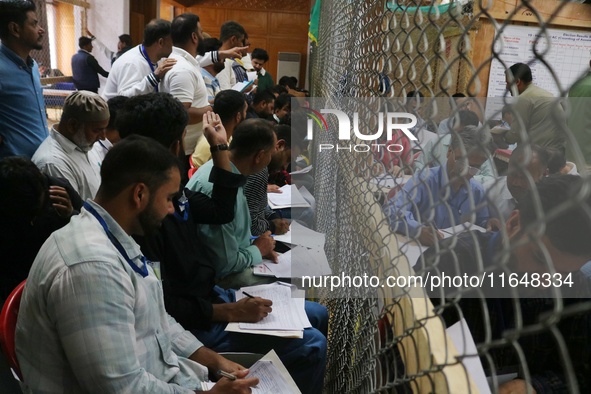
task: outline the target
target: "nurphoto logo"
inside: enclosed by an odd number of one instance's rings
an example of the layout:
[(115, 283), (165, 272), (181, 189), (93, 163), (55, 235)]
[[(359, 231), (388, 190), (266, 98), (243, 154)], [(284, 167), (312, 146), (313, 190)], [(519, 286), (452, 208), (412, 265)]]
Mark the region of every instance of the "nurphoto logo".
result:
[[(319, 152), (335, 150), (336, 151), (361, 152), (378, 151), (385, 150), (395, 153), (399, 153), (403, 151), (403, 146), (396, 143), (392, 143), (394, 132), (401, 131), (410, 141), (417, 141), (417, 137), (409, 130), (417, 125), (417, 120), (416, 116), (410, 113), (402, 112), (380, 112), (372, 116), (377, 116), (377, 130), (370, 133), (361, 133), (359, 123), (359, 112), (353, 112), (352, 123), (350, 118), (345, 112), (335, 109), (321, 109), (318, 111), (306, 108), (307, 120), (307, 139), (311, 140), (313, 136), (314, 122), (323, 131), (329, 131), (328, 123), (323, 115), (334, 115), (338, 122), (338, 140), (350, 140), (353, 134), (358, 140), (365, 141), (369, 143), (350, 144), (348, 145), (339, 144), (339, 145), (324, 143), (319, 144)], [(387, 143), (379, 143), (385, 130)]]

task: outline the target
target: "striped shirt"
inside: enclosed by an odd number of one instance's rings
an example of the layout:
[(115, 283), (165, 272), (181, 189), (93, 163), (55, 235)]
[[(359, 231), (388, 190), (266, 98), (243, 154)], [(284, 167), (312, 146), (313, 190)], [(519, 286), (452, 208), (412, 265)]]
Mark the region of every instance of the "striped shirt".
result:
[(268, 206), (267, 188), (269, 173), (267, 167), (260, 172), (249, 176), (244, 187), (244, 191), (248, 204), (251, 220), (251, 231), (252, 235), (257, 236), (262, 234), (267, 231), (274, 232), (274, 224), (270, 221), (281, 217)]

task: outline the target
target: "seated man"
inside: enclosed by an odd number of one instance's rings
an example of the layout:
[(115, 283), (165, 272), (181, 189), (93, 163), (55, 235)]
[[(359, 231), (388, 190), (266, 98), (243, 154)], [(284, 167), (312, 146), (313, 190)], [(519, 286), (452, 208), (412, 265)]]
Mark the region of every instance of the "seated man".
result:
[(469, 221), (486, 228), (489, 217), (484, 190), (482, 186), (471, 178), (479, 173), (481, 166), (490, 155), (491, 133), (479, 134), (474, 127), (466, 127), (459, 133), (454, 133), (447, 155), (446, 165), (432, 168), (428, 171), (417, 174), (405, 184), (402, 190), (386, 203), (384, 211), (390, 222), (391, 230), (417, 239), (424, 245), (432, 245), (443, 236), (437, 228), (447, 228)]
[[(238, 187), (244, 185), (244, 176), (223, 170), (229, 163), (229, 153), (219, 149), (213, 153), (213, 164), (209, 180), (213, 184), (211, 198), (201, 193), (185, 190), (187, 205), (174, 198), (175, 213), (165, 218), (157, 235), (138, 240), (147, 258), (160, 261), (166, 310), (181, 323), (184, 328), (189, 329), (207, 346), (218, 351), (242, 351), (264, 353), (274, 348), (303, 392), (312, 393), (321, 391), (326, 355), (326, 338), (328, 323), (327, 309), (316, 303), (306, 302), (306, 311), (314, 328), (305, 329), (303, 339), (288, 339), (238, 334), (225, 332), (226, 322), (258, 322), (271, 311), (271, 301), (258, 298), (235, 302), (234, 291), (225, 291), (214, 285), (216, 276), (215, 267), (210, 260), (203, 258), (203, 251), (196, 223), (226, 223), (232, 221)], [(215, 147), (224, 137), (224, 129), (218, 117), (210, 113), (204, 117), (204, 135)]]
[[(591, 392), (591, 367), (589, 363), (589, 350), (591, 346), (591, 316), (588, 306), (581, 305), (591, 298), (589, 278), (580, 270), (591, 258), (591, 244), (588, 239), (591, 228), (591, 218), (588, 213), (591, 201), (585, 190), (586, 185), (580, 177), (571, 175), (554, 175), (541, 179), (520, 201), (508, 220), (504, 233), (474, 231), (461, 234), (455, 239), (442, 241), (437, 248), (430, 248), (425, 253), (426, 264), (432, 275), (445, 271), (448, 276), (461, 275), (479, 275), (485, 271), (497, 275), (493, 287), (478, 289), (488, 296), (485, 301), (474, 293), (462, 290), (462, 300), (456, 299), (457, 288), (449, 288), (432, 294), (435, 303), (455, 299), (443, 309), (442, 314), (449, 326), (459, 319), (458, 312), (465, 318), (477, 345), (486, 342), (489, 346), (492, 338), (494, 345), (487, 347), (487, 364), (493, 363), (496, 371), (519, 366), (519, 378), (499, 386), (499, 393), (526, 393), (527, 385), (535, 393), (566, 393), (576, 383), (580, 392)], [(564, 283), (560, 288), (561, 297), (554, 292), (555, 287), (541, 282), (537, 285), (532, 281), (526, 286), (500, 286), (499, 272), (517, 273), (521, 279), (524, 273), (541, 275), (557, 273), (565, 280), (571, 274), (572, 284)], [(527, 381), (523, 373), (524, 369), (530, 373)]]
[(248, 204), (251, 220), (251, 235), (258, 236), (268, 231), (274, 234), (279, 235), (285, 234), (289, 229), (289, 222), (282, 218), (281, 214), (272, 210), (269, 206), (267, 195), (269, 174), (284, 169), (289, 162), (291, 157), (291, 127), (283, 125), (275, 127), (277, 139), (276, 150), (268, 166), (261, 171), (248, 177), (244, 187), (244, 191)]
[(517, 147), (512, 153), (509, 160), (507, 175), (496, 179), (494, 182), (490, 183), (487, 189), (487, 194), (490, 201), (489, 211), (492, 217), (506, 221), (519, 202), (533, 186), (537, 182), (544, 177), (548, 175), (548, 168), (549, 156), (546, 150), (537, 145), (523, 145)]
[[(437, 139), (429, 141), (425, 146), (425, 148), (418, 156), (413, 165), (415, 172), (422, 171), (427, 168), (444, 165), (451, 140), (451, 133), (447, 133)], [(468, 126), (478, 127), (480, 124), (478, 117), (474, 112), (467, 110), (460, 110), (457, 115), (458, 124), (451, 129), (457, 132)], [(481, 167), (480, 173), (473, 178), (481, 183), (493, 181), (496, 177), (496, 170), (492, 158), (488, 158), (486, 162)], [(482, 129), (478, 128), (476, 132), (481, 133), (488, 133)]]
[(247, 119), (256, 118), (260, 118), (267, 119), (273, 114), (275, 97), (269, 90), (265, 90), (261, 91), (257, 90), (253, 97), (252, 102), (247, 112)]
[(61, 118), (59, 124), (54, 125), (47, 138), (36, 151), (32, 159), (42, 172), (49, 175), (66, 179), (79, 194), (83, 200), (94, 198), (100, 184), (100, 163), (92, 160), (97, 155), (88, 155), (96, 142), (105, 138), (105, 131), (109, 121), (109, 109), (105, 100), (95, 93), (84, 91), (76, 91), (68, 96), (65, 101)]
[[(239, 189), (236, 203), (234, 220), (228, 224), (220, 225), (210, 225), (202, 224), (198, 225), (199, 233), (204, 245), (203, 257), (210, 261), (215, 268), (217, 278), (224, 278), (231, 274), (238, 274), (253, 266), (262, 262), (263, 257), (276, 261), (277, 255), (273, 250), (275, 242), (268, 232), (260, 236), (251, 244), (251, 234), (250, 229), (251, 221), (247, 202), (242, 188)], [(230, 149), (230, 158), (233, 172), (247, 176), (258, 173), (268, 165), (275, 150), (276, 142), (276, 137), (271, 125), (266, 120), (255, 119), (242, 122), (235, 130), (230, 146), (219, 145), (212, 147), (212, 151)], [(188, 189), (210, 195), (212, 189), (212, 183), (208, 180), (213, 165), (211, 161), (205, 164), (196, 172), (187, 185)]]
[(66, 180), (42, 174), (39, 170), (30, 160), (20, 157), (11, 157), (0, 160), (0, 218), (0, 254), (2, 258), (0, 281), (0, 306), (15, 287), (26, 278), (37, 253), (52, 232), (62, 227), (68, 223), (72, 215), (78, 213), (82, 206), (82, 200)]
[[(165, 215), (173, 212), (172, 197), (179, 191), (180, 177), (177, 158), (154, 141), (143, 137), (133, 137), (120, 142), (109, 151), (101, 168), (102, 182), (95, 201), (87, 200), (81, 213), (62, 229), (53, 233), (41, 249), (33, 265), (23, 293), (16, 330), (16, 351), (26, 385), (32, 392), (173, 392), (194, 393), (207, 378), (208, 372), (228, 371), (243, 379), (247, 372), (239, 365), (206, 348), (189, 332), (185, 330), (165, 312), (161, 283), (154, 270), (132, 238), (132, 234), (146, 235), (156, 231)], [(246, 392), (259, 382), (257, 378), (230, 380), (222, 377), (211, 392)]]

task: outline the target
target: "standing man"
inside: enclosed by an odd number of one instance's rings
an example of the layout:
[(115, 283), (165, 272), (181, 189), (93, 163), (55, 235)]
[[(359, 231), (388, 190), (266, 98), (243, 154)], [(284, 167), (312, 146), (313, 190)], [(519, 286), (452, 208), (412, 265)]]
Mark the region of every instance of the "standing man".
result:
[(571, 133), (572, 133), (577, 144), (577, 148), (581, 151), (584, 161), (584, 163), (580, 163), (575, 155), (577, 149), (569, 144), (566, 152), (568, 160), (575, 163), (581, 169), (585, 163), (587, 171), (591, 171), (591, 115), (590, 111), (591, 105), (591, 61), (589, 61), (590, 68), (587, 74), (573, 85), (569, 91), (569, 101), (571, 108), (571, 113), (568, 124)]
[(71, 62), (74, 84), (77, 90), (85, 90), (97, 93), (100, 86), (98, 75), (99, 74), (106, 78), (108, 78), (109, 73), (102, 68), (98, 63), (95, 57), (91, 53), (93, 49), (92, 39), (87, 37), (79, 37), (79, 50), (72, 58)]
[(207, 348), (166, 313), (160, 281), (151, 263), (146, 260), (131, 234), (146, 235), (157, 230), (166, 215), (174, 212), (172, 200), (179, 190), (180, 176), (176, 157), (157, 143), (144, 137), (130, 137), (117, 144), (108, 154), (101, 169), (102, 182), (96, 199), (87, 201), (81, 213), (62, 229), (53, 233), (41, 249), (33, 265), (23, 294), (16, 331), (16, 351), (27, 387), (33, 392), (91, 392), (194, 393), (207, 378), (208, 372), (215, 373), (220, 369), (234, 374), (240, 379), (232, 380), (223, 377), (210, 392), (217, 393), (248, 393), (259, 379), (241, 379), (248, 373), (241, 366), (228, 360)]
[(251, 55), (251, 62), (254, 69), (257, 73), (257, 90), (260, 91), (272, 88), (274, 84), (272, 76), (264, 69), (264, 66), (269, 59), (269, 55), (265, 49), (255, 48)]
[(0, 6), (0, 77), (0, 158), (17, 155), (32, 157), (38, 147), (47, 136), (48, 132), (44, 100), (40, 80), (38, 65), (29, 55), (31, 50), (41, 50), (44, 31), (39, 24), (36, 14), (35, 4), (31, 1), (1, 1)]
[(506, 72), (506, 79), (507, 89), (514, 95), (518, 95), (518, 99), (513, 106), (514, 119), (510, 129), (504, 134), (504, 141), (509, 144), (523, 142), (527, 137), (527, 142), (545, 147), (554, 147), (564, 152), (566, 144), (566, 120), (563, 108), (558, 99), (554, 98), (551, 93), (533, 84), (532, 72), (529, 66), (523, 63), (515, 63)]
[(106, 100), (119, 95), (128, 97), (158, 91), (158, 86), (161, 80), (177, 61), (173, 59), (166, 59), (158, 64), (159, 59), (168, 57), (172, 51), (172, 40), (170, 36), (170, 22), (160, 19), (154, 19), (147, 24), (144, 30), (144, 40), (142, 44), (135, 47), (125, 53), (114, 63), (109, 75), (103, 96)]
[(53, 126), (49, 136), (39, 147), (32, 159), (42, 172), (51, 176), (65, 178), (80, 195), (83, 200), (94, 198), (100, 184), (100, 165), (97, 156), (89, 154), (96, 142), (105, 138), (110, 115), (108, 105), (98, 94), (86, 91), (76, 91), (69, 95), (65, 101), (61, 118), (59, 124)]
[(111, 61), (111, 65), (119, 58), (125, 53), (132, 48), (132, 40), (130, 35), (128, 34), (123, 34), (118, 37), (119, 39), (117, 46), (118, 51), (112, 59)]
[[(247, 34), (243, 26), (236, 22), (232, 21), (227, 21), (222, 26), (220, 32), (220, 40), (222, 44), (219, 51), (226, 51), (234, 48), (241, 49), (236, 47), (245, 47), (247, 36)], [(234, 59), (228, 57), (225, 61), (225, 69), (219, 73), (217, 77), (220, 83), (221, 90), (231, 89), (237, 82), (236, 76), (233, 69)]]
[(188, 170), (189, 155), (193, 153), (198, 139), (202, 134), (202, 125), (203, 115), (213, 109), (209, 104), (207, 90), (201, 72), (201, 67), (196, 59), (198, 44), (203, 40), (202, 29), (197, 15), (190, 13), (185, 13), (174, 18), (171, 27), (171, 35), (174, 45), (170, 58), (176, 61), (175, 65), (162, 81), (162, 91), (169, 93), (180, 101), (186, 109), (189, 117), (186, 133), (183, 139), (184, 151), (187, 158), (183, 163)]

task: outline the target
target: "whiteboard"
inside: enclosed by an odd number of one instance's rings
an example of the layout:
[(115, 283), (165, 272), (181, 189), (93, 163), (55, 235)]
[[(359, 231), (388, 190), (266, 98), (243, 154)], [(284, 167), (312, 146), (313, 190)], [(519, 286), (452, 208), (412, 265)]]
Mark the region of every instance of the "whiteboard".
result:
[[(507, 67), (519, 62), (526, 63), (531, 67), (533, 76), (533, 83), (559, 97), (560, 90), (567, 91), (573, 83), (589, 70), (589, 62), (591, 58), (591, 33), (573, 30), (553, 29), (546, 29), (546, 34), (541, 34), (541, 27), (508, 25), (504, 29), (500, 38), (495, 43), (494, 51), (505, 63)], [(488, 84), (486, 112), (487, 119), (495, 112), (500, 110), (506, 101), (500, 98), (511, 95), (506, 91), (505, 68), (501, 62), (496, 58), (492, 60)], [(545, 64), (534, 56), (534, 44), (538, 53), (556, 73), (554, 78)], [(493, 117), (500, 118), (500, 114)]]

